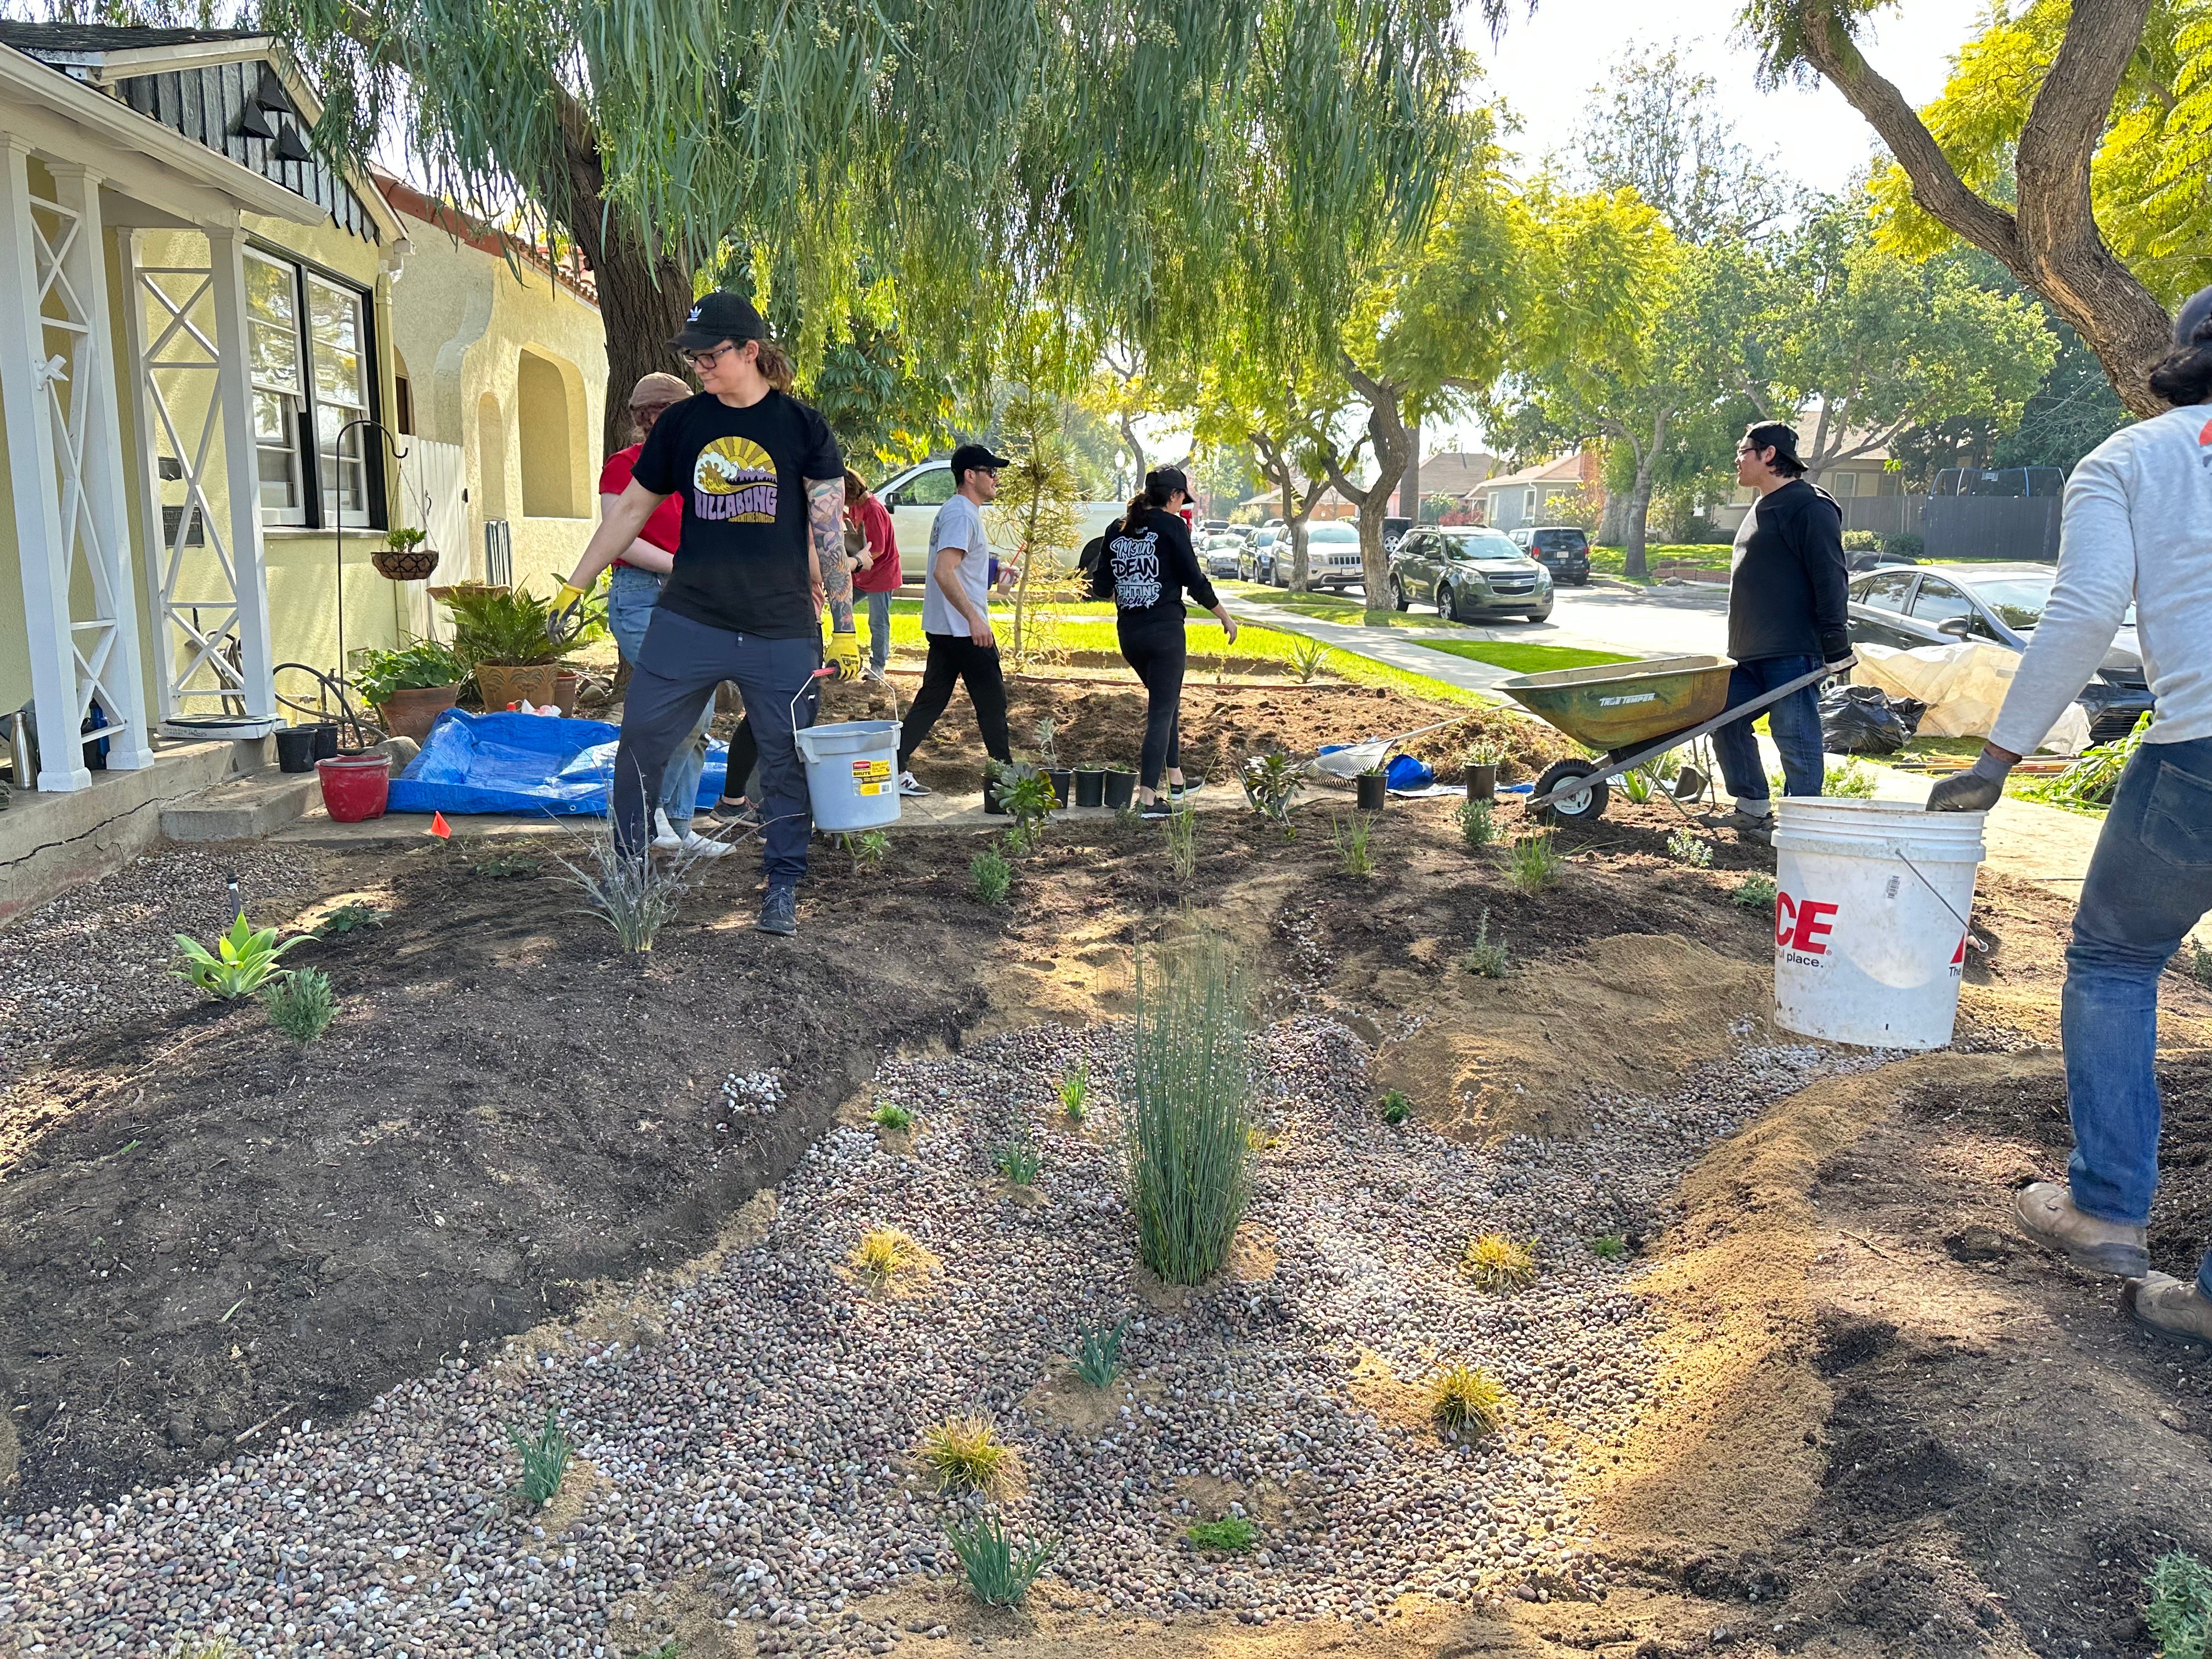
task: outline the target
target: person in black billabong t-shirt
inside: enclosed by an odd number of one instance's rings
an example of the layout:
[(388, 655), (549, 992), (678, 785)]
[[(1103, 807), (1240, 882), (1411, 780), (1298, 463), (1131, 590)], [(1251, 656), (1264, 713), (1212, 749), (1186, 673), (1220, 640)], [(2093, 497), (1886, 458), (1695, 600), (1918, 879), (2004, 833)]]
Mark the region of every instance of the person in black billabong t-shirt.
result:
[(657, 797), (665, 764), (706, 694), (724, 679), (738, 685), (759, 749), (766, 892), (757, 927), (768, 933), (795, 933), (795, 885), (805, 871), (811, 816), (793, 723), (811, 725), (817, 701), (811, 678), (823, 660), (818, 605), (831, 611), (830, 658), (842, 679), (860, 675), (849, 568), (842, 555), (843, 459), (822, 415), (788, 396), (792, 371), (753, 307), (739, 295), (714, 292), (696, 304), (672, 344), (706, 390), (661, 415), (637, 459), (629, 485), (611, 507), (555, 606), (557, 614), (578, 601), (606, 562), (629, 546), (659, 501), (680, 491), (684, 511), (678, 549), (641, 648), (625, 699), (611, 803), (617, 845), (626, 856), (647, 857), (647, 804)]

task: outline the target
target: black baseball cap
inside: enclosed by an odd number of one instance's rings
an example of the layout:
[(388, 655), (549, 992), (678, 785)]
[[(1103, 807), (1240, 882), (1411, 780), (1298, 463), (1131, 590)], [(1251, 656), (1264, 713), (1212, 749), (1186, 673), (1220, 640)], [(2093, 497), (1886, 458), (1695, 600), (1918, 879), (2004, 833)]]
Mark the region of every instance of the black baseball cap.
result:
[(768, 337), (766, 325), (755, 307), (742, 295), (716, 290), (699, 298), (689, 311), (684, 327), (669, 343), (678, 351), (707, 351), (726, 341), (736, 343)]
[(964, 483), (966, 471), (977, 469), (994, 471), (1012, 464), (1009, 459), (994, 454), (988, 447), (978, 444), (965, 444), (956, 448), (951, 455), (950, 467), (957, 488)]
[(1170, 466), (1152, 470), (1147, 473), (1146, 482), (1147, 493), (1162, 497), (1180, 492), (1188, 498), (1194, 497), (1194, 493), (1184, 471), (1180, 468)]
[(1754, 423), (1747, 429), (1744, 440), (1755, 449), (1772, 448), (1777, 451), (1777, 460), (1802, 465), (1798, 452), (1798, 434), (1791, 428), (1781, 422)]

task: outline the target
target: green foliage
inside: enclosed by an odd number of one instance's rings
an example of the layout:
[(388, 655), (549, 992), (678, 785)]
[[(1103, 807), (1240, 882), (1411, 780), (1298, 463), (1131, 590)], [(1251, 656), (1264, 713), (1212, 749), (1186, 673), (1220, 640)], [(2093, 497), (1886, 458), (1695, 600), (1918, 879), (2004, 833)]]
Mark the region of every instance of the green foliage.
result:
[(1925, 555), (1925, 538), (1917, 532), (1901, 532), (1886, 538), (1883, 552), (1892, 560), (1917, 562)]
[(1431, 1413), (1448, 1432), (1469, 1438), (1481, 1439), (1502, 1428), (1507, 1418), (1507, 1400), (1503, 1389), (1487, 1371), (1457, 1363), (1437, 1375), (1431, 1388)]
[(1588, 1241), (1588, 1248), (1593, 1255), (1605, 1261), (1614, 1261), (1620, 1260), (1627, 1254), (1628, 1245), (1626, 1237), (1617, 1232), (1595, 1236)]
[(1112, 1328), (1090, 1327), (1080, 1330), (1077, 1345), (1071, 1352), (1077, 1376), (1089, 1387), (1102, 1391), (1109, 1387), (1121, 1371), (1121, 1351), (1130, 1320), (1127, 1315)]
[(1475, 936), (1468, 949), (1462, 955), (1461, 963), (1465, 970), (1478, 977), (1501, 979), (1509, 972), (1509, 946), (1504, 939), (1492, 939), (1488, 932), (1489, 909), (1486, 907), (1480, 914)]
[(1015, 1186), (1026, 1187), (1033, 1185), (1040, 1169), (1041, 1157), (1036, 1146), (1024, 1133), (1017, 1133), (1000, 1143), (992, 1152), (992, 1166)]
[(1730, 892), (1731, 902), (1747, 911), (1771, 916), (1778, 889), (1774, 879), (1759, 872), (1746, 876)]
[(543, 1425), (535, 1435), (526, 1435), (519, 1428), (509, 1425), (507, 1432), (520, 1459), (523, 1470), (520, 1492), (532, 1510), (541, 1509), (558, 1492), (572, 1454), (572, 1443), (559, 1423), (556, 1412), (549, 1407)]
[(305, 1044), (321, 1037), (335, 1017), (337, 1003), (328, 975), (315, 969), (289, 970), (260, 993), (272, 1024), (298, 1043)]
[(361, 929), (382, 927), (392, 917), (392, 911), (374, 908), (359, 901), (348, 901), (336, 907), (316, 925), (313, 931), (317, 937), (330, 937), (342, 935)]
[(2212, 1570), (2197, 1557), (2178, 1549), (2159, 1558), (2146, 1579), (2147, 1601), (2144, 1620), (2159, 1644), (2159, 1659), (2206, 1659), (2212, 1655)]
[(2075, 808), (2100, 808), (2109, 805), (2125, 767), (2141, 744), (2153, 720), (2152, 711), (2146, 711), (2125, 737), (2087, 748), (2056, 777), (2031, 783), (2018, 792), (2024, 796)]
[(556, 661), (580, 647), (580, 641), (554, 641), (546, 632), (551, 612), (550, 603), (520, 586), (509, 591), (466, 587), (454, 591), (446, 602), (453, 619), (453, 655), (472, 670), (478, 663), (494, 666), (526, 666)]
[(1372, 875), (1375, 866), (1370, 844), (1372, 827), (1371, 815), (1354, 811), (1348, 823), (1332, 814), (1333, 831), (1340, 872), (1347, 876), (1364, 878)]
[(1650, 775), (1639, 766), (1620, 775), (1616, 781), (1624, 795), (1632, 804), (1639, 805), (1648, 804), (1654, 795), (1654, 785)]
[(1090, 1069), (1088, 1061), (1079, 1061), (1064, 1074), (1057, 1086), (1057, 1092), (1066, 1115), (1073, 1122), (1079, 1124), (1085, 1119), (1091, 1091)]
[(856, 869), (873, 868), (880, 865), (887, 855), (890, 846), (889, 836), (879, 829), (842, 835), (842, 842)]
[(1864, 529), (1844, 531), (1841, 544), (1845, 551), (1880, 551), (1883, 544), (1881, 536), (1875, 531)]
[(1401, 1091), (1390, 1090), (1383, 1095), (1380, 1106), (1380, 1115), (1386, 1124), (1394, 1127), (1402, 1125), (1411, 1115), (1411, 1106), (1407, 1098)]
[(987, 1416), (975, 1414), (939, 1421), (924, 1431), (919, 1448), (920, 1459), (932, 1472), (941, 1489), (950, 1492), (987, 1492), (997, 1486), (1013, 1467), (1014, 1451), (1000, 1436), (994, 1422)]
[(611, 827), (585, 838), (579, 862), (556, 854), (568, 880), (582, 892), (584, 913), (595, 915), (611, 927), (624, 953), (635, 956), (650, 952), (659, 932), (673, 919), (690, 886), (693, 872), (702, 855), (681, 851), (675, 857), (627, 856), (616, 846)]
[(1194, 1523), (1185, 1530), (1185, 1538), (1195, 1549), (1234, 1553), (1248, 1552), (1256, 1545), (1261, 1534), (1255, 1522), (1240, 1516)]
[(1288, 832), (1290, 829), (1290, 804), (1298, 787), (1300, 776), (1297, 763), (1288, 754), (1279, 750), (1245, 758), (1238, 775), (1249, 803), (1261, 815)]
[[(1069, 568), (1080, 539), (1078, 502), (1082, 487), (1075, 450), (1067, 434), (1063, 400), (1048, 389), (1032, 386), (1019, 391), (1007, 404), (1000, 425), (1012, 464), (1000, 471), (996, 507), (1000, 523), (1012, 527), (1017, 574), (1010, 656), (1017, 670), (1060, 655), (1057, 608), (1087, 591)], [(1037, 722), (1039, 746), (1048, 769), (1059, 767), (1053, 720), (1048, 717)]]
[(971, 878), (978, 897), (986, 904), (996, 907), (1006, 903), (1013, 877), (1013, 866), (994, 846), (989, 846), (975, 854), (970, 863)]
[(1170, 813), (1163, 825), (1170, 867), (1177, 882), (1188, 882), (1194, 877), (1198, 855), (1196, 813), (1186, 806)]
[(1287, 660), (1297, 683), (1311, 684), (1326, 664), (1330, 648), (1322, 641), (1309, 637), (1302, 636), (1291, 646)]
[(2199, 984), (2212, 988), (2212, 951), (2201, 941), (2192, 938), (2185, 941), (2183, 957), (2184, 971)]
[(898, 1274), (925, 1267), (929, 1258), (927, 1252), (909, 1235), (896, 1228), (874, 1228), (865, 1231), (847, 1258), (847, 1266), (856, 1274), (882, 1285)]
[(1710, 868), (1714, 856), (1711, 844), (1702, 837), (1685, 829), (1677, 829), (1669, 834), (1667, 843), (1668, 854), (1675, 861), (1697, 868)]
[(1241, 965), (1218, 933), (1204, 933), (1176, 943), (1139, 949), (1133, 974), (1134, 1032), (1121, 1092), (1125, 1175), (1143, 1263), (1169, 1284), (1198, 1284), (1222, 1267), (1249, 1198), (1252, 1085), (1246, 1050), (1249, 1006)]
[(427, 540), (427, 532), (420, 528), (401, 527), (390, 530), (385, 538), (386, 548), (394, 551), (409, 551), (420, 545)]
[(1480, 1289), (1494, 1292), (1523, 1288), (1535, 1279), (1534, 1244), (1493, 1233), (1478, 1236), (1465, 1246), (1459, 1263), (1461, 1271)]
[(478, 862), (473, 867), (473, 873), (480, 877), (497, 879), (535, 877), (543, 868), (542, 860), (526, 854), (510, 850)]
[(885, 1102), (878, 1103), (872, 1115), (872, 1121), (878, 1127), (896, 1131), (910, 1129), (915, 1121), (910, 1110), (896, 1103)]
[(1486, 800), (1468, 799), (1455, 807), (1454, 815), (1466, 845), (1471, 850), (1479, 850), (1493, 843), (1498, 836), (1493, 803)]
[(1823, 792), (1826, 795), (1869, 799), (1876, 794), (1879, 779), (1875, 772), (1855, 757), (1827, 763), (1824, 771)]
[(1015, 820), (1012, 836), (1017, 850), (1027, 850), (1037, 842), (1044, 820), (1057, 806), (1058, 798), (1046, 773), (1027, 762), (994, 764), (985, 784), (994, 801)]
[(1547, 831), (1517, 838), (1508, 854), (1507, 874), (1515, 885), (1531, 894), (1543, 890), (1555, 883), (1562, 860), (1551, 832)]
[(172, 970), (215, 1000), (231, 1000), (255, 993), (278, 973), (281, 957), (310, 936), (297, 935), (279, 944), (276, 929), (253, 929), (241, 910), (227, 933), (218, 937), (214, 952), (183, 934), (174, 935), (183, 957)]
[(387, 703), (394, 691), (458, 685), (466, 676), (467, 669), (447, 645), (434, 640), (417, 640), (395, 651), (362, 647), (349, 653), (351, 683), (372, 708)]
[(949, 1527), (948, 1536), (964, 1571), (971, 1594), (986, 1607), (1009, 1607), (1018, 1605), (1057, 1549), (1055, 1542), (1039, 1540), (1019, 1549), (995, 1516), (986, 1515), (968, 1527)]

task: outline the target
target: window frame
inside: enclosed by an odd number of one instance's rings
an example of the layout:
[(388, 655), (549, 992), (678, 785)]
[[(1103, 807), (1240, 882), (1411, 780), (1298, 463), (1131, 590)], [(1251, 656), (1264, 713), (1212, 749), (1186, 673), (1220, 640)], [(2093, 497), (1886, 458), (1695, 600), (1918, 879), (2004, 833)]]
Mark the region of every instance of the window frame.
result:
[[(362, 404), (337, 429), (361, 417), (382, 425), (380, 356), (372, 290), (344, 275), (275, 244), (248, 237), (241, 254), (289, 272), (291, 281), (293, 337), (299, 386), (296, 393), (271, 387), (267, 394), (292, 398), (290, 460), (298, 506), (284, 508), (260, 507), (266, 528), (382, 530), (389, 528), (385, 446), (363, 428), (355, 432), (367, 510), (356, 515), (343, 503), (344, 469), (342, 459), (334, 459), (327, 501), (319, 418), (326, 410), (352, 410), (355, 406), (320, 398), (316, 384), (317, 348), (308, 286), (316, 282), (347, 298), (354, 307)], [(264, 395), (258, 382), (252, 385), (253, 396)], [(257, 434), (257, 453), (267, 449)], [(249, 328), (256, 319), (249, 301)]]

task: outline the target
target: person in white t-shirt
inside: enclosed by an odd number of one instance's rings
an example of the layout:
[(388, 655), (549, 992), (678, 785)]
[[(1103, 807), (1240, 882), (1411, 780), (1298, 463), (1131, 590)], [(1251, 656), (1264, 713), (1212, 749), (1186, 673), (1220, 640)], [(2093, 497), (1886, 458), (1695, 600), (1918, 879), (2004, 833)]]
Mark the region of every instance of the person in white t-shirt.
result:
[(900, 793), (909, 796), (929, 793), (910, 772), (910, 757), (942, 716), (957, 680), (968, 690), (987, 752), (996, 762), (1011, 762), (1006, 699), (999, 653), (988, 616), (992, 555), (980, 512), (997, 495), (999, 469), (1011, 464), (981, 444), (957, 447), (950, 461), (956, 492), (939, 509), (933, 523), (927, 568), (922, 621), (928, 649), (921, 685), (902, 722), (898, 758)]

